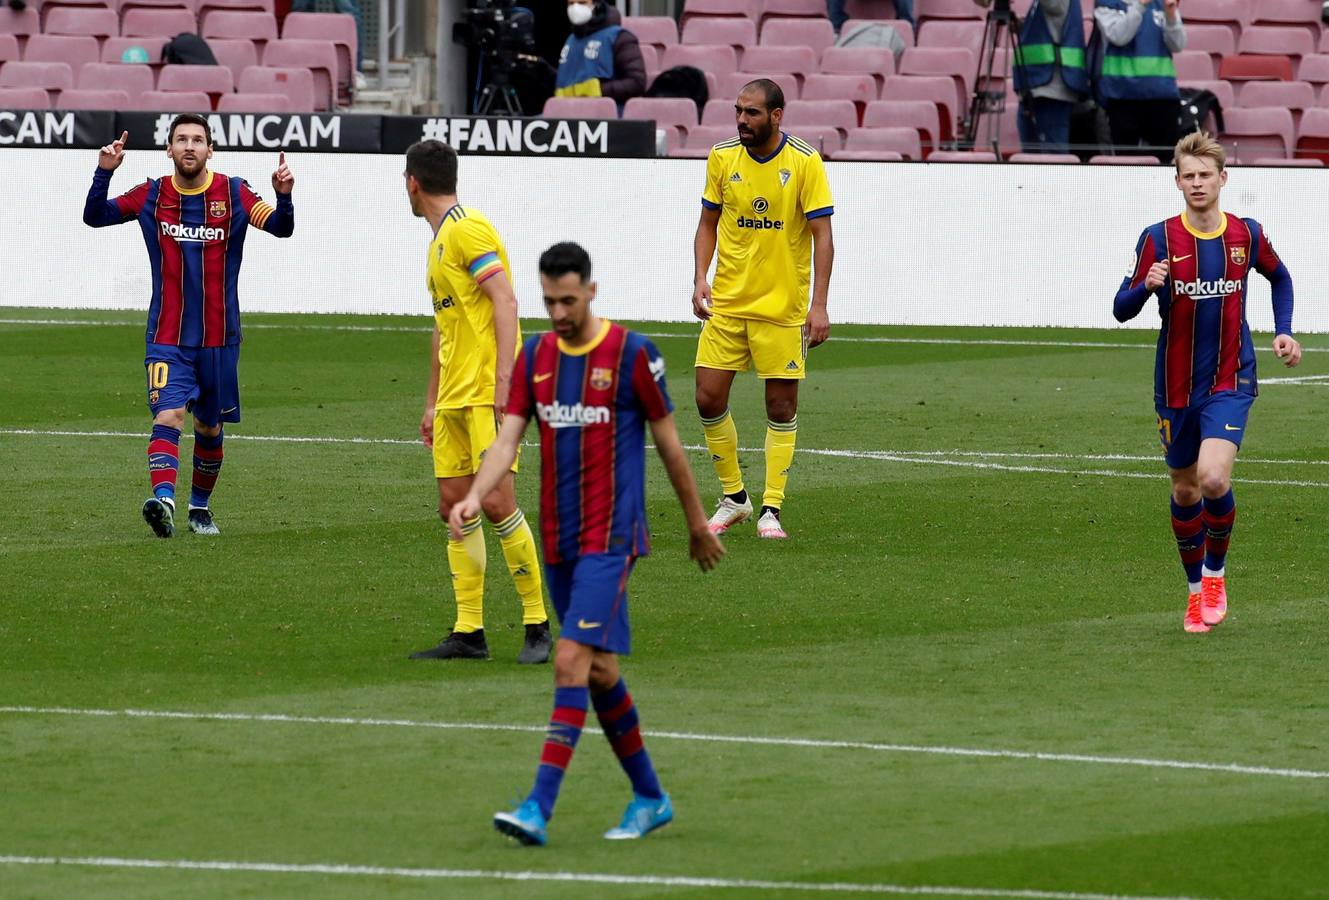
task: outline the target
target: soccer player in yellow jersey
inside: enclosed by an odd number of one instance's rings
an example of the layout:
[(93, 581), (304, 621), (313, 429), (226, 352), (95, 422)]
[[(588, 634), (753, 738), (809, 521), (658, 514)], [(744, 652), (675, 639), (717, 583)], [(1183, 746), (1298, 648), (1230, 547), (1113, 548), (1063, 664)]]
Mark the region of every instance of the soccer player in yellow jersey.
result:
[[(829, 338), (827, 296), (834, 251), (831, 224), (833, 204), (823, 162), (813, 147), (780, 129), (785, 99), (780, 86), (763, 78), (743, 86), (735, 104), (738, 137), (716, 144), (709, 153), (700, 221), (694, 242), (695, 286), (692, 302), (695, 315), (704, 322), (696, 357), (696, 399), (710, 454), (724, 493), (709, 525), (717, 535), (753, 516), (753, 506), (745, 488), (737, 459), (738, 435), (728, 406), (734, 375), (752, 365), (764, 384), (767, 421), (765, 445), (765, 489), (756, 531), (761, 538), (786, 538), (780, 515), (796, 441), (798, 385), (805, 376), (806, 351)], [(706, 281), (713, 254), (717, 259), (713, 286)]]
[[(420, 429), (425, 445), (431, 447), (439, 493), (439, 513), (446, 524), (452, 506), (465, 498), (484, 454), (496, 437), (497, 418), (507, 403), (514, 359), (521, 340), (517, 308), (506, 251), (493, 225), (478, 211), (457, 203), (458, 158), (455, 150), (440, 141), (428, 140), (411, 145), (406, 154), (406, 186), (413, 214), (427, 219), (435, 234), (428, 251), (427, 278), (435, 316), (428, 387)], [(522, 603), (525, 639), (518, 663), (547, 662), (553, 644), (543, 599), (541, 571), (532, 532), (515, 500), (513, 481), (513, 469), (483, 501), (482, 510), (499, 535), (504, 556)], [(486, 553), (479, 515), (465, 524), (463, 540), (448, 539), (447, 551), (458, 615), (452, 631), (437, 646), (411, 655), (417, 659), (489, 658), (482, 622)]]

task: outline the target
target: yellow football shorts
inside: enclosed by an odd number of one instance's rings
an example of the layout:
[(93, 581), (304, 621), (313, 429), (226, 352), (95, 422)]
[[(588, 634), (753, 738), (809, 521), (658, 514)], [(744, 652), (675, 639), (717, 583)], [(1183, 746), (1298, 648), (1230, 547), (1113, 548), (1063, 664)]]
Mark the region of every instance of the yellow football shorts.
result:
[(753, 364), (759, 378), (804, 379), (807, 349), (804, 325), (779, 325), (764, 321), (714, 314), (704, 323), (697, 349), (695, 366), (730, 371), (745, 371)]
[[(449, 478), (473, 475), (478, 471), (485, 452), (497, 437), (497, 424), (494, 406), (479, 406), (453, 409), (437, 409), (434, 415), (433, 452), (435, 478)], [(513, 461), (512, 472), (518, 472), (518, 461)]]

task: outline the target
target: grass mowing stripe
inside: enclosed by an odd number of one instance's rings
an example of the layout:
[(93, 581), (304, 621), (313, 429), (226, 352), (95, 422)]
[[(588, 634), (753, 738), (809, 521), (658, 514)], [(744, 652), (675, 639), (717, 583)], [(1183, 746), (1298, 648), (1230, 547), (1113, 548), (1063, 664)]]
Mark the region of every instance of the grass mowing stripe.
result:
[(688, 876), (631, 875), (626, 874), (392, 867), (339, 864), (299, 864), (206, 860), (164, 860), (109, 857), (65, 857), (0, 855), (0, 865), (67, 865), (109, 868), (218, 871), (432, 879), (468, 879), (537, 882), (609, 884), (628, 886), (648, 886), (841, 893), (870, 893), (894, 895), (1023, 898), (1030, 900), (1195, 900), (1190, 898), (1016, 889), (984, 888), (934, 885), (905, 885), (869, 883), (775, 881)]
[[(721, 735), (665, 731), (643, 731), (647, 737), (706, 743), (720, 743), (822, 749), (866, 750), (874, 752), (1077, 763), (1185, 770), (1300, 779), (1329, 779), (1329, 771), (1102, 755), (883, 743), (875, 742), (774, 737)], [(406, 719), (369, 718), (130, 709), (117, 710), (56, 707), (0, 706), (0, 714), (73, 716), (77, 717), (167, 719), (179, 720), (394, 727), (447, 730), (525, 732), (544, 732), (547, 726), (504, 724), (436, 722)]]

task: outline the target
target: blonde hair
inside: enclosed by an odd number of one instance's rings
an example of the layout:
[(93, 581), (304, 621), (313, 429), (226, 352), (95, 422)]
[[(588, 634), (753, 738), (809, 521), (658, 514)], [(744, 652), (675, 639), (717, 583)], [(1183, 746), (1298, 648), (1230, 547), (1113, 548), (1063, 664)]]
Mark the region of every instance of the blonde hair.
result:
[(1179, 162), (1182, 155), (1211, 160), (1220, 172), (1225, 168), (1226, 154), (1222, 145), (1210, 135), (1201, 131), (1196, 131), (1182, 138), (1175, 146), (1174, 158), (1179, 171)]

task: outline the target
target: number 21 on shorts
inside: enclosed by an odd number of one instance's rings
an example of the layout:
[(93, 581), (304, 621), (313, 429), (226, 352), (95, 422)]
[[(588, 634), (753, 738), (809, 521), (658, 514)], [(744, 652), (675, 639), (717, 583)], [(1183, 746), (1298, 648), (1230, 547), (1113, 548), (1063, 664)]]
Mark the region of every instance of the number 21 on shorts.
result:
[(1165, 450), (1169, 448), (1172, 441), (1172, 435), (1171, 420), (1158, 416), (1157, 421), (1161, 439)]

